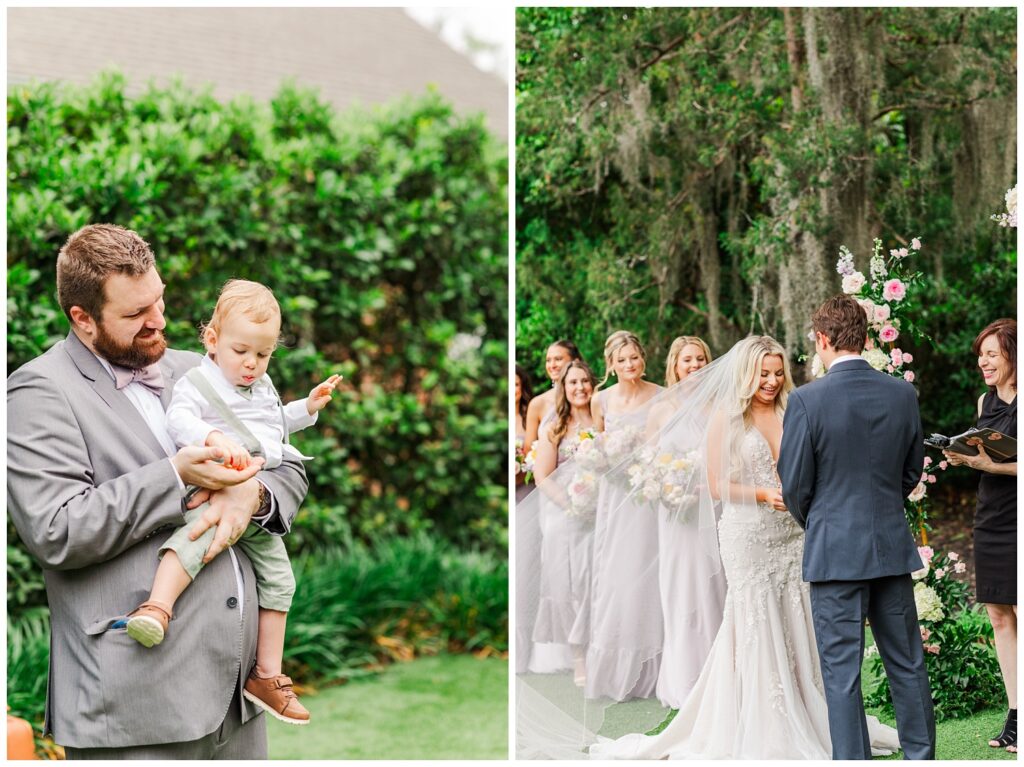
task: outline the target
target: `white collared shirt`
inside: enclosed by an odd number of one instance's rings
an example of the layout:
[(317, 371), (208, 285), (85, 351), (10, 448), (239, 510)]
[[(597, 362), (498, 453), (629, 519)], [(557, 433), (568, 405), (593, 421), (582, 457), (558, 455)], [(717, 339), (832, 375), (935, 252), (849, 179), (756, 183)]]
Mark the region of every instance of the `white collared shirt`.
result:
[[(272, 469), (281, 465), (284, 453), (299, 459), (308, 459), (290, 445), (283, 444), (284, 428), (293, 433), (316, 423), (319, 412), (309, 415), (305, 399), (292, 402), (284, 406), (284, 424), (278, 398), (267, 376), (252, 385), (252, 399), (244, 397), (207, 354), (200, 363), (199, 370), (226, 404), (258, 440), (265, 458), (265, 469)], [(168, 429), (177, 445), (204, 445), (211, 431), (220, 431), (240, 444), (245, 442), (222, 418), (203, 395), (186, 376), (176, 382), (167, 415)]]
[(835, 365), (854, 360), (861, 360), (864, 358), (859, 354), (849, 353), (845, 353), (835, 358), (829, 366), (829, 370), (833, 369)]

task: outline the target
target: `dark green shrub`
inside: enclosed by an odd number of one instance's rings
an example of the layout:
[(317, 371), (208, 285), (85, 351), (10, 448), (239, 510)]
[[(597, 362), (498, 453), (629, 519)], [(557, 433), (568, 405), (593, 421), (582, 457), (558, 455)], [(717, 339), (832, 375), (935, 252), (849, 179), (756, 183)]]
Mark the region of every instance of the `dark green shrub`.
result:
[(67, 334), (67, 324), (53, 296), (56, 252), (70, 233), (88, 222), (114, 222), (135, 229), (153, 246), (167, 289), (168, 336), (174, 346), (199, 350), (197, 327), (210, 314), (220, 287), (230, 276), (258, 280), (273, 288), (284, 310), (283, 343), (269, 371), (286, 397), (304, 397), (317, 381), (338, 370), (349, 381), (315, 426), (295, 436), (295, 445), (317, 459), (309, 465), (311, 492), (292, 541), (299, 550), (343, 532), (363, 537), (430, 529), (461, 544), (503, 550), (506, 544), (507, 203), (505, 150), (486, 133), (481, 119), (460, 119), (437, 94), (371, 112), (337, 114), (314, 94), (288, 86), (267, 107), (242, 98), (227, 104), (179, 85), (155, 88), (130, 99), (120, 75), (106, 75), (87, 88), (48, 84), (11, 87), (8, 100), (8, 368), (14, 369)]

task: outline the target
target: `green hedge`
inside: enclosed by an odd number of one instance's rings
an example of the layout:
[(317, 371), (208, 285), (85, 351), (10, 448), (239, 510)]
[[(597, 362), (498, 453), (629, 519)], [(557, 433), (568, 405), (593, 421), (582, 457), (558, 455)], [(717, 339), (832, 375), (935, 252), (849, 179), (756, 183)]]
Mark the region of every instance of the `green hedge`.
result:
[(220, 287), (231, 276), (262, 281), (274, 290), (282, 305), (284, 343), (271, 364), (271, 373), (286, 397), (304, 397), (315, 382), (339, 370), (348, 382), (314, 427), (295, 436), (296, 446), (317, 459), (308, 465), (310, 493), (290, 541), (295, 551), (351, 534), (363, 538), (430, 530), (460, 544), (502, 551), (507, 544), (507, 192), (506, 149), (488, 136), (481, 118), (462, 119), (436, 94), (373, 111), (337, 114), (313, 93), (285, 86), (267, 107), (242, 98), (226, 104), (178, 84), (129, 97), (122, 76), (108, 73), (86, 88), (45, 84), (11, 87), (8, 96), (8, 364), (11, 371), (67, 334), (67, 323), (55, 302), (54, 268), (57, 251), (70, 233), (86, 223), (114, 222), (136, 230), (152, 245), (167, 288), (168, 337), (174, 346), (199, 350), (197, 326), (210, 314)]

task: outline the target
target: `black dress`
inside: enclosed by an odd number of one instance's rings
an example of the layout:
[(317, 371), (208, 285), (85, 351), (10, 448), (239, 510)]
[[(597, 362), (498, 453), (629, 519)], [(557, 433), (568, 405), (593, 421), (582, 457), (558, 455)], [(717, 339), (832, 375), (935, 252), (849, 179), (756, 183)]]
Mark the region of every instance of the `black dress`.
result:
[[(1016, 605), (1017, 561), (1017, 506), (1016, 477), (1011, 475), (999, 475), (982, 472), (979, 483), (977, 506), (974, 523), (974, 557), (976, 573), (977, 601), (983, 603)], [(981, 414), (977, 423), (979, 428), (989, 427), (1016, 439), (1016, 396), (1010, 404), (1003, 402), (994, 390), (984, 395)]]

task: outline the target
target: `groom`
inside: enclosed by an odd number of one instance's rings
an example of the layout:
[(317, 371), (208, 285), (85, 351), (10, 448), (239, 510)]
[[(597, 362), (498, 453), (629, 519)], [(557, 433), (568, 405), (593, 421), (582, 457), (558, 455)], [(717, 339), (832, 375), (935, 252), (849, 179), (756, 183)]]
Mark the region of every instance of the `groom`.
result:
[(923, 443), (916, 393), (910, 384), (875, 371), (860, 355), (866, 341), (867, 321), (864, 309), (848, 294), (829, 298), (812, 316), (816, 350), (829, 374), (792, 392), (786, 410), (778, 469), (787, 508), (805, 532), (803, 578), (809, 583), (816, 638), (827, 701), (833, 759), (871, 759), (871, 750), (860, 685), (865, 618), (869, 619), (873, 635), (889, 679), (901, 746), (907, 759), (934, 759), (935, 723), (910, 573), (923, 567), (904, 515), (904, 500), (919, 482), (923, 464)]
[[(300, 463), (287, 460), (273, 471), (236, 471), (213, 462), (219, 449), (189, 446), (178, 450), (167, 432), (165, 412), (175, 380), (200, 361), (198, 354), (165, 349), (163, 287), (149, 246), (134, 232), (112, 225), (89, 225), (71, 235), (57, 257), (57, 298), (72, 327), (66, 339), (12, 373), (8, 380), (8, 510), (21, 540), (43, 567), (52, 623), (45, 728), (73, 759), (261, 759), (267, 752), (264, 716), (239, 694), (255, 658), (257, 604), (253, 571), (246, 557), (229, 548), (251, 520), (276, 535), (287, 531), (308, 486)], [(201, 486), (211, 501), (192, 534), (217, 526), (208, 556), (215, 557), (176, 604), (177, 623), (170, 640), (148, 650), (125, 635), (124, 615), (147, 597), (165, 536), (157, 531), (184, 523), (185, 485)]]

